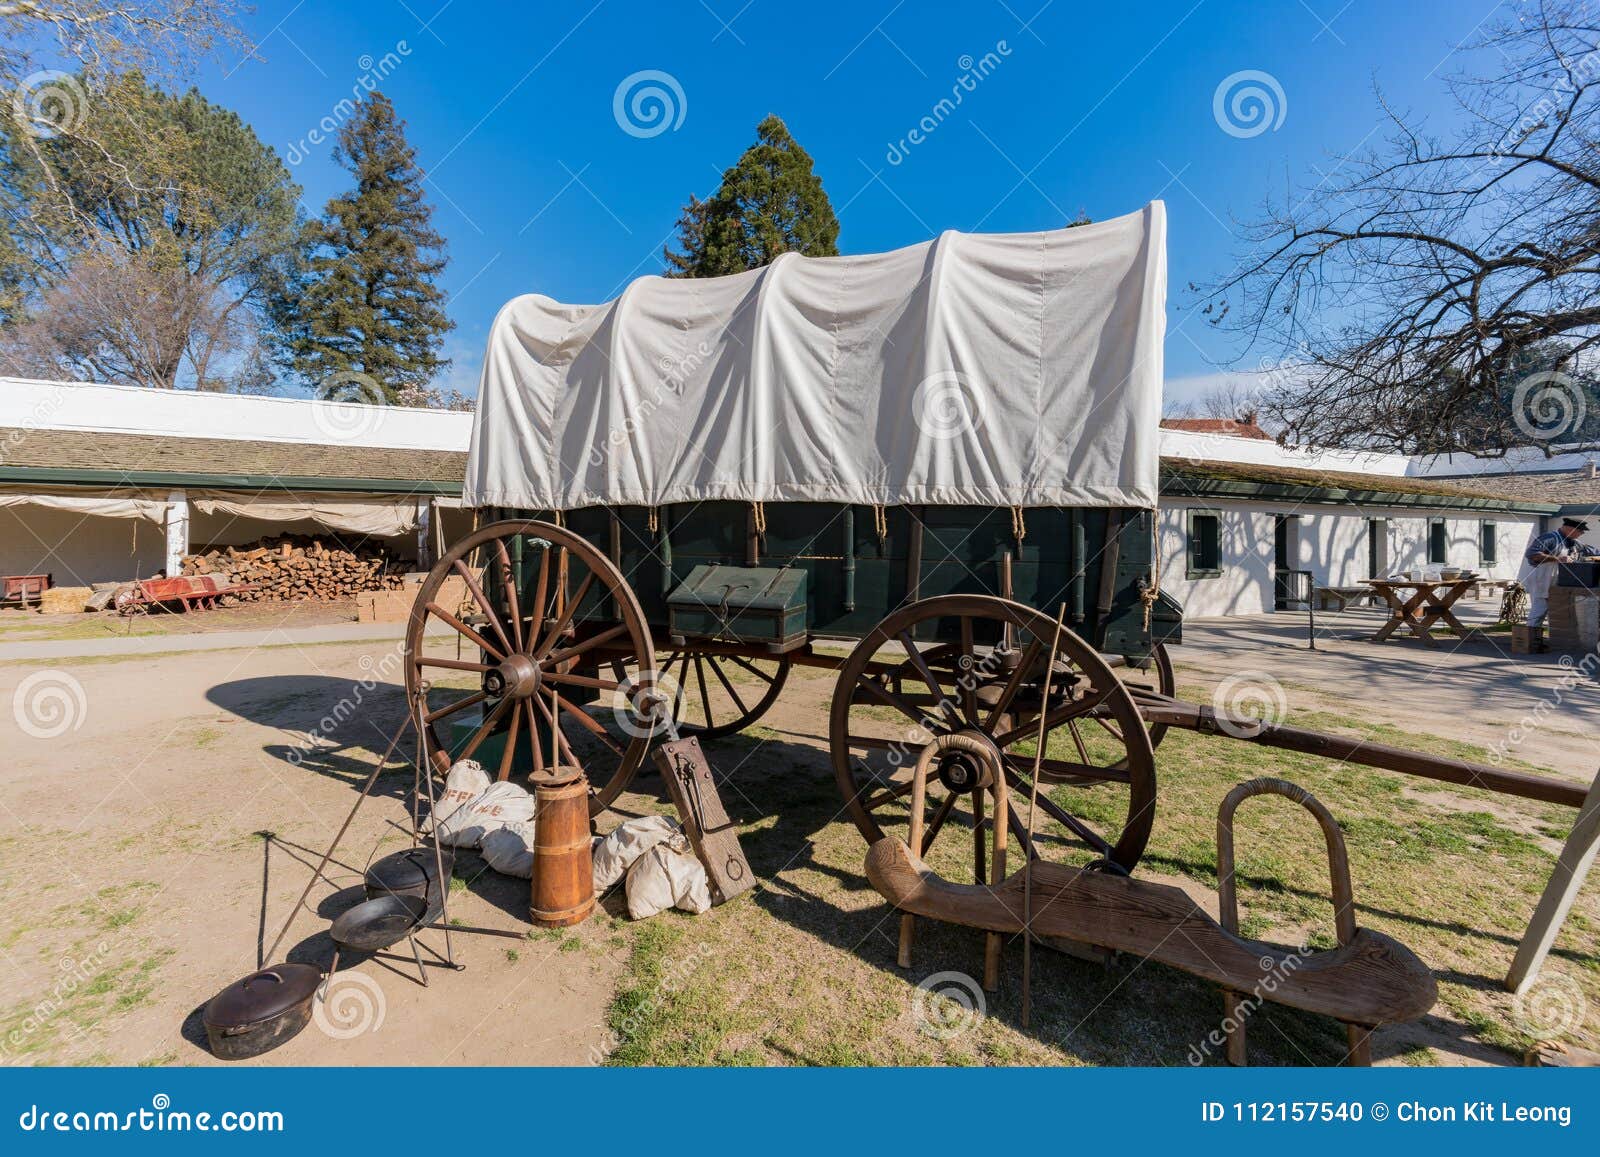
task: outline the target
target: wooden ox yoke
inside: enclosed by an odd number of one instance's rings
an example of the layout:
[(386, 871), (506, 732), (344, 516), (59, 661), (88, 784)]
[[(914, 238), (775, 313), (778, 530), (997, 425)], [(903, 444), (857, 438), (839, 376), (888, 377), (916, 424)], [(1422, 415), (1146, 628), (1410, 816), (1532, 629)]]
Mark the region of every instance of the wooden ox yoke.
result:
[[(884, 838), (869, 848), (865, 870), (875, 889), (900, 911), (999, 933), (1030, 933), (1037, 938), (1061, 938), (1159, 961), (1209, 980), (1232, 994), (1254, 994), (1288, 1006), (1328, 1016), (1364, 1030), (1359, 1039), (1379, 1025), (1411, 1021), (1429, 1012), (1438, 996), (1432, 972), (1405, 945), (1370, 929), (1357, 927), (1348, 942), (1332, 950), (1303, 954), (1240, 938), (1228, 932), (1178, 887), (1037, 860), (1032, 866), (1032, 921), (1025, 920), (1024, 873), (1021, 869), (994, 886), (955, 884), (940, 877), (896, 838)], [(1366, 1055), (1352, 1032), (1352, 1055), (1360, 1062)], [(1243, 1032), (1229, 1057), (1242, 1060)]]

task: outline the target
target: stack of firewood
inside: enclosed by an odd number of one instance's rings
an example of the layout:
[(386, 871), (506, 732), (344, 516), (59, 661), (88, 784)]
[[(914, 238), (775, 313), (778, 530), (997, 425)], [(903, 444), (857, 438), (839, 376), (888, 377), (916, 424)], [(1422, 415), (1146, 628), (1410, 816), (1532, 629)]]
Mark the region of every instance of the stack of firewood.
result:
[(415, 569), (415, 563), (392, 554), (381, 542), (365, 541), (350, 547), (309, 535), (287, 534), (260, 540), (252, 546), (211, 547), (183, 559), (183, 576), (218, 574), (237, 584), (247, 584), (252, 588), (238, 593), (243, 601), (290, 601), (346, 598), (364, 591), (400, 589), (405, 572)]

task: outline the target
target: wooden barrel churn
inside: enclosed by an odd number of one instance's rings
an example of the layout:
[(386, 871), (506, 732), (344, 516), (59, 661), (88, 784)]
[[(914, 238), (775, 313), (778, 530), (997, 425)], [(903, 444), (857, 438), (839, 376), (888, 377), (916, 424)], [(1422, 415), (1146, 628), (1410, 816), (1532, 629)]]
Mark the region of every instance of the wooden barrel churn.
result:
[(535, 796), (535, 828), (530, 917), (534, 924), (544, 927), (561, 927), (580, 923), (590, 915), (595, 906), (587, 781), (580, 768), (568, 766), (537, 771), (530, 776)]

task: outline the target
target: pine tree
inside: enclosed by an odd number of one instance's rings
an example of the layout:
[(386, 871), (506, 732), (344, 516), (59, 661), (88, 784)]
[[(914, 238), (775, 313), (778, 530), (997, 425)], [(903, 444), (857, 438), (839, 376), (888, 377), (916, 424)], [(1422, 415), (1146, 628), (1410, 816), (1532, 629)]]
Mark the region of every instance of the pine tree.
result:
[(308, 225), (310, 256), (280, 298), (280, 309), (288, 318), (282, 360), (326, 396), (365, 395), (364, 388), (351, 389), (352, 375), (367, 375), (388, 403), (426, 386), (448, 362), (439, 355), (444, 336), (454, 326), (443, 310), (444, 295), (433, 281), (446, 268), (445, 241), (431, 226), (432, 209), (424, 199), (422, 172), (390, 100), (375, 90), (358, 105), (356, 114), (341, 128), (334, 158), (355, 175), (355, 189), (330, 201), (321, 219)]
[(665, 253), (670, 276), (691, 277), (717, 276), (763, 267), (782, 253), (791, 251), (810, 256), (836, 256), (839, 224), (810, 156), (794, 139), (781, 119), (768, 115), (757, 128), (757, 140), (723, 176), (720, 187), (712, 197), (702, 200), (692, 196), (680, 218), (676, 249), (669, 247)]

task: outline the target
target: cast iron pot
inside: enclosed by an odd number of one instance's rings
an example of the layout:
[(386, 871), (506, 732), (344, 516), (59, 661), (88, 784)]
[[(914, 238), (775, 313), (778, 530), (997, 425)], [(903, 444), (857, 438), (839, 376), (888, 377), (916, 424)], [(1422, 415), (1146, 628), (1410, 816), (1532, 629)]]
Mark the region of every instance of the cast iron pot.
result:
[[(365, 893), (368, 900), (389, 896), (412, 896), (425, 899), (430, 917), (442, 907), (443, 896), (435, 850), (431, 847), (415, 847), (389, 854), (370, 866), (365, 875)], [(454, 853), (452, 849), (440, 848), (437, 854), (442, 860), (444, 880), (449, 880), (452, 874)]]
[(285, 963), (252, 973), (226, 987), (208, 1002), (202, 1015), (211, 1051), (220, 1059), (235, 1060), (258, 1056), (294, 1038), (311, 1018), (314, 999), (322, 980), (321, 970), (308, 964)]

